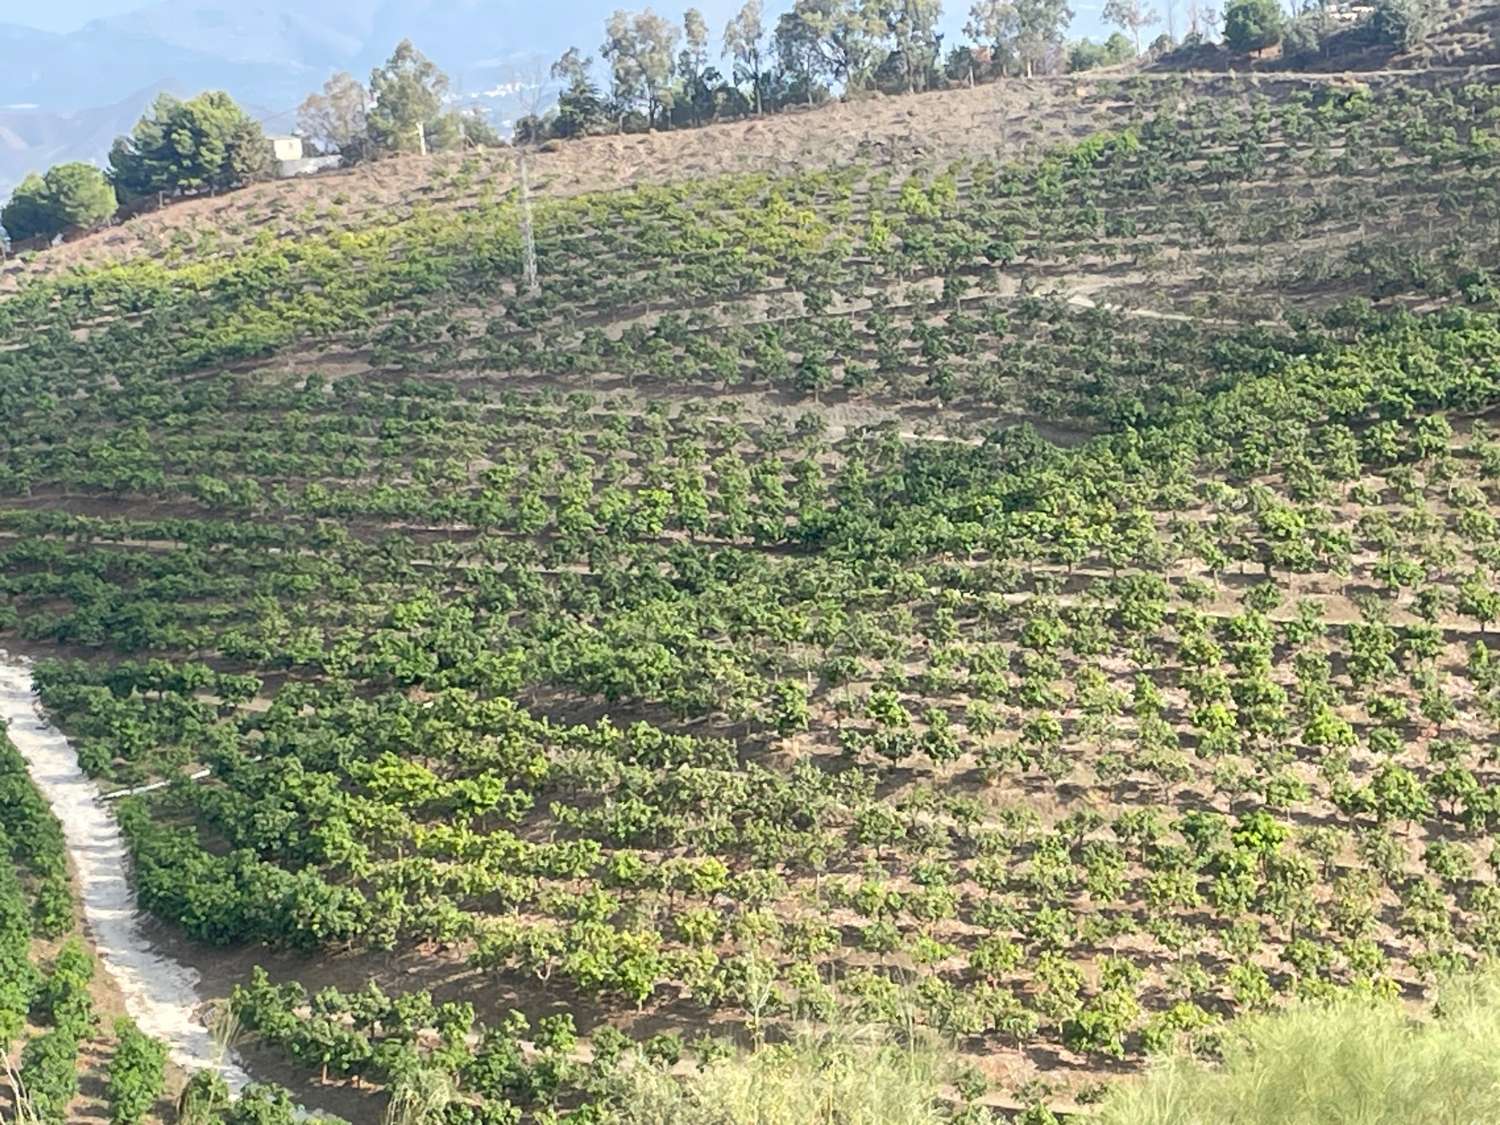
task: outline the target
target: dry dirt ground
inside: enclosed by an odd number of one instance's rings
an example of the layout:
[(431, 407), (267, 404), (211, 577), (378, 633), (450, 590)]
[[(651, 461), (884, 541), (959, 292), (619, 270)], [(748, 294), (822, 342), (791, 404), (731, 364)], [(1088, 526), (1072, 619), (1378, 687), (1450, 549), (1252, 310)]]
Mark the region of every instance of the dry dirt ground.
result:
[[(549, 144), (529, 157), (532, 188), (540, 194), (571, 195), (638, 184), (707, 178), (739, 172), (785, 173), (858, 161), (889, 168), (933, 167), (980, 151), (1020, 157), (1125, 122), (1132, 109), (1124, 81), (1179, 83), (1185, 94), (1235, 91), (1275, 97), (1316, 86), (1414, 80), (1411, 71), (1390, 70), (1353, 73), (1254, 72), (1248, 73), (1093, 72), (1072, 76), (1018, 79), (902, 97), (867, 96), (852, 104), (837, 100), (818, 107), (670, 132), (600, 136)], [(291, 216), (322, 216), (328, 229), (356, 227), (403, 215), (416, 205), (463, 208), (472, 205), (482, 189), (505, 192), (515, 183), (516, 152), (504, 148), (463, 154), (397, 157), (304, 179), (263, 183), (223, 195), (180, 201), (55, 248), (7, 263), (0, 273), (0, 291), (60, 270), (161, 253), (175, 242), (194, 243), (206, 236), (226, 243), (262, 232), (289, 234), (307, 227)], [(1466, 74), (1500, 69), (1477, 66), (1462, 68)]]
[[(1109, 108), (1097, 97), (1098, 81), (1019, 80), (908, 97), (870, 97), (855, 105), (837, 101), (815, 108), (673, 132), (600, 136), (549, 144), (529, 157), (531, 184), (536, 192), (568, 195), (635, 184), (709, 177), (743, 171), (782, 172), (864, 159), (876, 164), (954, 159), (977, 150), (1052, 143), (1095, 130), (1107, 122)], [(504, 192), (513, 185), (516, 167), (515, 151), (507, 148), (462, 155), (401, 156), (304, 179), (261, 184), (224, 195), (183, 201), (36, 255), (29, 264), (13, 263), (6, 270), (9, 279), (135, 256), (178, 235), (225, 227), (245, 218), (247, 199), (269, 215), (342, 208), (345, 222), (374, 221), (395, 209), (421, 202), (463, 206), (484, 183)], [(458, 190), (444, 200), (440, 182), (445, 171), (456, 172), (467, 159), (476, 170), (472, 191)], [(1124, 114), (1129, 104), (1122, 100), (1113, 108)]]

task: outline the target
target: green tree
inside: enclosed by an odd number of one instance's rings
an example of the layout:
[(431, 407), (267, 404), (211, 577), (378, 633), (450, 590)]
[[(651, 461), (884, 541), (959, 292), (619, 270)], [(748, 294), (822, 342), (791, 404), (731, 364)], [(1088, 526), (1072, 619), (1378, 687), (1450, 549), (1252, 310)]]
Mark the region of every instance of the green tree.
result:
[(384, 151), (415, 151), (423, 147), (438, 148), (443, 146), (450, 122), (443, 115), (443, 104), (449, 85), (447, 76), (407, 39), (402, 39), (385, 63), (372, 71), (369, 85), (372, 104), (367, 117), (370, 140), (377, 149)]
[(659, 109), (670, 104), (671, 97), (667, 87), (673, 71), (673, 54), (680, 33), (673, 22), (647, 8), (638, 14), (616, 10), (606, 24), (606, 38), (600, 54), (610, 64), (616, 102), (624, 106), (644, 102), (647, 129), (655, 127)]
[(744, 5), (733, 19), (726, 26), (723, 38), (723, 53), (731, 58), (735, 66), (736, 82), (748, 77), (752, 84), (754, 109), (757, 114), (762, 113), (763, 57), (763, 46), (765, 35), (762, 0), (747, 0)]
[(1234, 0), (1224, 12), (1224, 36), (1226, 44), (1235, 51), (1246, 52), (1262, 50), (1279, 42), (1282, 34), (1282, 13), (1275, 0)]
[(694, 124), (701, 124), (701, 110), (709, 100), (705, 79), (708, 69), (709, 30), (702, 14), (697, 8), (688, 8), (683, 15), (683, 49), (678, 56), (676, 69), (683, 86)]
[(9, 201), (0, 212), (0, 222), (11, 239), (28, 239), (41, 236), (50, 237), (60, 231), (48, 189), (43, 176), (31, 172), (14, 191)]
[(942, 13), (941, 0), (884, 0), (880, 9), (895, 54), (899, 56), (905, 90), (909, 93), (926, 87), (928, 76), (936, 59), (941, 38), (936, 29)]
[(237, 187), (267, 174), (270, 160), (269, 147), (259, 124), (248, 117), (227, 93), (211, 90), (185, 102), (163, 93), (140, 121), (129, 137), (118, 138), (110, 152), (111, 180), (122, 201), (158, 193), (193, 193)]
[(1114, 25), (1131, 34), (1136, 56), (1141, 54), (1141, 33), (1143, 29), (1155, 25), (1159, 20), (1159, 15), (1155, 8), (1151, 7), (1143, 0), (1107, 0), (1103, 10), (1103, 16), (1106, 22)]
[(0, 222), (12, 238), (50, 237), (73, 227), (90, 228), (103, 223), (113, 215), (117, 205), (114, 193), (103, 172), (91, 165), (79, 161), (54, 166), (43, 176), (32, 174), (15, 190), (10, 201), (0, 213)]
[[(819, 47), (817, 32), (795, 8), (779, 16), (774, 30), (773, 41), (781, 95), (787, 100), (799, 96), (812, 106), (817, 95), (827, 91), (821, 80), (825, 72), (824, 59)], [(784, 360), (779, 343), (767, 343), (766, 350), (775, 352), (778, 359)]]
[(1071, 45), (1068, 57), (1067, 69), (1070, 73), (1114, 65), (1128, 61), (1134, 54), (1131, 41), (1117, 30), (1102, 44), (1095, 44), (1086, 38)]
[(584, 55), (577, 47), (570, 47), (550, 68), (550, 78), (564, 85), (558, 99), (557, 112), (552, 128), (556, 135), (564, 137), (577, 137), (604, 130), (607, 126), (608, 113), (592, 76), (593, 57)]
[(783, 23), (788, 43), (799, 43), (810, 49), (814, 73), (822, 75), (852, 91), (863, 89), (875, 67), (885, 27), (873, 0), (796, 0), (791, 11), (784, 14), (778, 25), (778, 54), (782, 51)]
[(1016, 7), (1010, 0), (977, 0), (970, 9), (968, 20), (963, 29), (965, 36), (977, 43), (988, 46), (996, 58), (1003, 56), (1017, 33), (1018, 23)]
[(1072, 19), (1073, 12), (1066, 0), (1013, 0), (1012, 6), (1015, 20), (1014, 53), (1021, 63), (1027, 76), (1032, 75), (1037, 67), (1045, 61), (1050, 51), (1061, 44), (1064, 30)]
[(370, 138), (368, 114), (370, 96), (366, 88), (347, 72), (338, 72), (326, 81), (321, 92), (309, 95), (298, 109), (298, 124), (303, 133), (325, 148), (337, 152), (351, 162), (361, 159), (369, 154)]
[(1416, 45), (1426, 33), (1430, 21), (1429, 4), (1422, 0), (1376, 0), (1369, 22), (1370, 32), (1378, 42), (1397, 48), (1408, 49)]

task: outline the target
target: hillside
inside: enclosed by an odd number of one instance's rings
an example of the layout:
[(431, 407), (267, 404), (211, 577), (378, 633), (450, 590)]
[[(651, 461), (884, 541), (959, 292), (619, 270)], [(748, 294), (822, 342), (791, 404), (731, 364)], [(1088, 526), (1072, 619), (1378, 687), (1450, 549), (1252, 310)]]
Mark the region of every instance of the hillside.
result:
[[(0, 72), (0, 198), (30, 173), (74, 159), (102, 165), (114, 137), (127, 132), (158, 90), (186, 96), (205, 89), (225, 89), (274, 130), (292, 129), (297, 105), (337, 70), (363, 77), (409, 35), (447, 70), (460, 103), (485, 112), (498, 125), (529, 113), (532, 94), (516, 94), (512, 84), (538, 82), (550, 61), (572, 45), (589, 52), (611, 7), (558, 10), (462, 0), (267, 0), (253, 4), (195, 0), (117, 1), (118, 12), (84, 23), (71, 3), (23, 13), (28, 26), (0, 21), (0, 44), (8, 63)], [(1312, 70), (1341, 73), (1500, 64), (1495, 0), (1449, 0), (1432, 6), (1430, 31), (1412, 51), (1369, 43), (1363, 32), (1335, 35), (1321, 54), (1310, 58), (1249, 58), (1212, 45), (1159, 64), (1167, 70)], [(728, 61), (718, 57), (718, 34), (736, 6), (718, 1), (698, 5), (714, 33), (713, 64), (727, 76)], [(1082, 7), (1068, 34), (1103, 38), (1099, 12)], [(967, 43), (961, 9), (952, 10), (941, 24), (945, 45)], [(772, 4), (767, 29), (778, 13)]]
[[(861, 163), (898, 175), (940, 166), (973, 153), (976, 134), (988, 153), (1008, 159), (1035, 160), (1051, 147), (1129, 124), (1156, 105), (1222, 100), (1225, 105), (1275, 104), (1328, 90), (1412, 88), (1494, 81), (1500, 64), (1421, 72), (1194, 74), (1149, 71), (1123, 75), (1092, 74), (1024, 79), (902, 97), (867, 96), (856, 103), (834, 102), (814, 109), (672, 132), (598, 136), (548, 144), (529, 158), (533, 190), (542, 198), (738, 173), (784, 173)], [(263, 183), (231, 195), (186, 200), (87, 238), (0, 268), (0, 287), (81, 265), (95, 266), (144, 254), (181, 256), (208, 243), (218, 253), (270, 232), (285, 239), (342, 228), (361, 229), (423, 210), (466, 210), (516, 192), (516, 155), (509, 149), (427, 157), (395, 157), (302, 180)]]
[(116, 792), (136, 890), (161, 950), (200, 972), (205, 997), (231, 999), (249, 1072), (289, 1085), (301, 1103), (360, 1123), (436, 1089), (433, 1122), (527, 1121), (628, 1106), (642, 1067), (687, 1078), (701, 1060), (828, 1023), (931, 1033), (964, 1065), (938, 1080), (947, 1118), (1084, 1107), (1175, 1046), (1210, 1051), (1226, 1020), (1348, 987), (1414, 1000), (1500, 944), (1496, 870), (1500, 449), (1500, 90), (1490, 69), (1351, 75), (1147, 76), (1007, 83), (660, 136), (600, 138), (538, 154), (531, 169), (537, 288), (527, 287), (524, 218), (508, 152), (400, 162), (189, 202), (11, 267), (0, 307), (0, 647), (34, 657), (39, 696), (97, 783)]
[(1421, 6), (1421, 20), (1415, 40), (1405, 44), (1380, 35), (1371, 25), (1376, 6), (1363, 4), (1332, 4), (1303, 9), (1301, 18), (1317, 33), (1317, 41), (1311, 48), (1295, 49), (1286, 40), (1249, 55), (1232, 51), (1222, 42), (1181, 49), (1153, 62), (1153, 69), (1169, 71), (1257, 71), (1271, 73), (1293, 71), (1333, 74), (1366, 74), (1399, 70), (1409, 77), (1449, 68), (1493, 66), (1500, 61), (1500, 11), (1492, 0), (1440, 0)]

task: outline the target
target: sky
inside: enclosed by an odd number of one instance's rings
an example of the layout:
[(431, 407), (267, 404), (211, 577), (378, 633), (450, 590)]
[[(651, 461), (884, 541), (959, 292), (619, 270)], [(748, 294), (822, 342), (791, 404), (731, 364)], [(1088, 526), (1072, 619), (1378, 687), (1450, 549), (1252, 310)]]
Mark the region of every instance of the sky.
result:
[[(55, 32), (68, 32), (76, 29), (93, 19), (121, 14), (142, 7), (146, 0), (0, 0), (0, 23), (8, 22)], [(1072, 30), (1074, 36), (1091, 35), (1098, 38), (1102, 28), (1101, 12), (1104, 0), (1073, 0), (1072, 7), (1075, 13)], [(949, 30), (949, 42), (956, 42), (970, 0), (945, 0), (945, 24)], [(659, 11), (668, 12), (691, 6), (689, 0), (654, 0), (653, 6)], [(645, 0), (620, 0), (621, 7), (645, 6)], [(766, 6), (776, 10), (783, 6), (773, 1)], [(316, 5), (318, 0), (307, 0), (308, 5)]]
[(144, 0), (0, 0), (0, 22), (7, 22), (54, 32), (68, 32), (76, 29), (93, 19), (117, 15), (142, 7)]

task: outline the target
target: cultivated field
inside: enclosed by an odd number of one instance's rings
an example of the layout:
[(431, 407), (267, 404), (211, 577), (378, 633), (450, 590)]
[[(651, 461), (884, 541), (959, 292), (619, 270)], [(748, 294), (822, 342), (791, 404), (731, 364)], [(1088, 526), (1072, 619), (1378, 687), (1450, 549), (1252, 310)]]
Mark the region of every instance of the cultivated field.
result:
[(1078, 1110), (1153, 1055), (1211, 1042), (1224, 1019), (1350, 984), (1418, 999), (1443, 972), (1500, 951), (1496, 850), (1500, 666), (1488, 630), (1499, 617), (1500, 89), (1479, 71), (1339, 78), (1101, 80), (960, 91), (662, 138), (598, 140), (536, 158), (538, 291), (528, 292), (508, 155), (402, 164), (184, 205), (16, 269), (0, 311), (0, 645), (36, 656), (41, 699), (106, 788), (150, 787), (116, 805), (159, 941), (233, 1002), (250, 1070), (351, 1121), (374, 1120), (414, 1073), (447, 1075), (445, 1122), (503, 1122), (610, 1104), (630, 1058), (669, 1070), (802, 1027), (846, 1020), (933, 1030), (967, 1062), (945, 1088), (952, 1105)]

